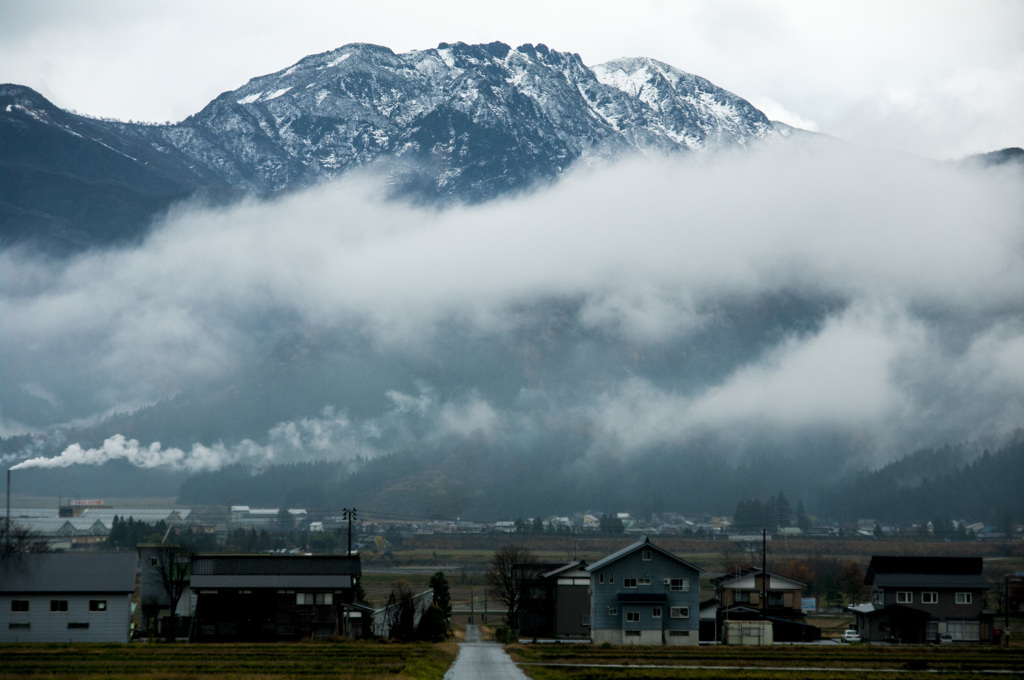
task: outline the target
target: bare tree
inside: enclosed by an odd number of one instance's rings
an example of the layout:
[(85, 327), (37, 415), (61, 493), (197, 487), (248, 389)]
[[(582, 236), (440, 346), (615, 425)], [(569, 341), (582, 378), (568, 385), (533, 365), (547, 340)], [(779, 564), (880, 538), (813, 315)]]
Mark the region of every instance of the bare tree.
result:
[(168, 600), (170, 611), (170, 626), (167, 635), (168, 639), (177, 635), (177, 607), (180, 600), (190, 585), (191, 553), (178, 544), (161, 544), (154, 547), (151, 554), (155, 559), (154, 567)]
[(48, 542), (40, 533), (5, 520), (0, 526), (0, 555), (7, 555), (19, 553), (39, 553), (52, 551)]
[(507, 607), (506, 623), (512, 630), (519, 630), (519, 616), (524, 599), (527, 580), (535, 574), (539, 565), (539, 561), (531, 550), (522, 546), (508, 545), (496, 550), (486, 572), (486, 577), (492, 593)]

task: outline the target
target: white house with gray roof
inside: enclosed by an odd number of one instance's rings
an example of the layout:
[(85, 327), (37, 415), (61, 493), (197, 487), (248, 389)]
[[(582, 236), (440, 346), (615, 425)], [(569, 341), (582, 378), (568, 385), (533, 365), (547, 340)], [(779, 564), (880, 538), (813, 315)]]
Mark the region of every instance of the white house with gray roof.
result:
[(136, 553), (25, 553), (0, 557), (0, 642), (128, 642), (131, 617), (131, 598), (134, 590), (137, 565)]

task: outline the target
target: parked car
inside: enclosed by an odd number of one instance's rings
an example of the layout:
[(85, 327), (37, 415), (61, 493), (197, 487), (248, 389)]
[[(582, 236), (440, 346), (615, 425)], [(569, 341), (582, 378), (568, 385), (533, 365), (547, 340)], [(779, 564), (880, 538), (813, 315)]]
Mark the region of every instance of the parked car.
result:
[(858, 631), (852, 629), (848, 629), (843, 632), (839, 641), (848, 643), (857, 642), (861, 642), (861, 637)]
[(938, 640), (940, 644), (948, 644), (953, 642), (953, 638), (951, 634), (947, 633), (942, 633), (944, 634), (940, 634)]

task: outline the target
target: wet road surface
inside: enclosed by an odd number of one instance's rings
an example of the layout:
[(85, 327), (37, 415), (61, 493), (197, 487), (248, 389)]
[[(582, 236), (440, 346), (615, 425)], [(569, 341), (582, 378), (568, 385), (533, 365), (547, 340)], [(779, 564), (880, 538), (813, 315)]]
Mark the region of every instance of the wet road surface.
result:
[(466, 642), (459, 644), (459, 653), (455, 662), (445, 675), (443, 680), (528, 680), (527, 676), (518, 669), (499, 644), (494, 642), (481, 642), (479, 626), (469, 625), (466, 630)]

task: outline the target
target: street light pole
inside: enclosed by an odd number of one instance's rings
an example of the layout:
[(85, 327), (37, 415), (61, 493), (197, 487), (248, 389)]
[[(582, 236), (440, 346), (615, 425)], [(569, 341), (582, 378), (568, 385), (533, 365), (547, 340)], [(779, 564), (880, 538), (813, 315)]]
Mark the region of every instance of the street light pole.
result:
[(351, 555), (352, 549), (352, 522), (356, 517), (357, 512), (355, 508), (343, 508), (343, 518), (348, 521), (347, 553)]

